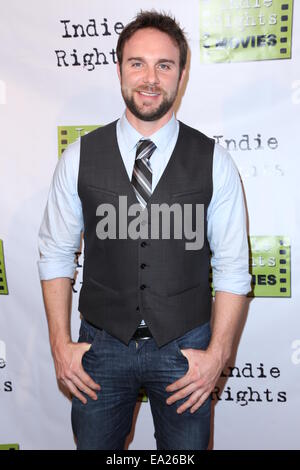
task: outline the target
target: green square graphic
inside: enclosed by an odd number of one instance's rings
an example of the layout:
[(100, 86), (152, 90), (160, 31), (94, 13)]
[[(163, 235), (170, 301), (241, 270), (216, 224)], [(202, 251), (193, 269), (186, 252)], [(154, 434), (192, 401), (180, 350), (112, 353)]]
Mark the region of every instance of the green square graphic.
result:
[(293, 0), (200, 0), (200, 59), (202, 63), (212, 63), (233, 62), (254, 61), (276, 59), (287, 59), (291, 58), (293, 8)]
[(102, 126), (100, 125), (76, 125), (74, 126), (58, 126), (58, 157), (60, 157), (64, 151), (68, 146), (70, 144), (74, 142), (82, 136)]
[[(291, 297), (291, 250), (289, 237), (283, 236), (251, 236), (249, 239), (249, 260), (250, 272), (252, 276), (251, 291), (247, 297)], [(213, 287), (212, 270), (210, 270), (210, 277), (209, 277), (212, 296), (216, 295)]]
[(4, 257), (3, 242), (4, 241), (0, 240), (0, 295), (3, 294), (8, 294), (7, 282), (6, 278), (5, 269)]
[(289, 237), (284, 236), (252, 236), (250, 239), (250, 269), (252, 276), (252, 291), (248, 296), (261, 297), (291, 297), (291, 250)]
[(0, 450), (19, 450), (19, 444), (15, 444), (17, 443), (13, 444), (3, 444), (1, 445), (0, 443)]

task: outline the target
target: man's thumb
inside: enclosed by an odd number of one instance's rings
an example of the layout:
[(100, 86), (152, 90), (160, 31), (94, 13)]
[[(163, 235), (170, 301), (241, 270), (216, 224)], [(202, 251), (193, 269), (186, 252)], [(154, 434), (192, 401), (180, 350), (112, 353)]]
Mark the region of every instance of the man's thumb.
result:
[(84, 351), (85, 352), (89, 351), (92, 345), (91, 343), (82, 343), (82, 344)]

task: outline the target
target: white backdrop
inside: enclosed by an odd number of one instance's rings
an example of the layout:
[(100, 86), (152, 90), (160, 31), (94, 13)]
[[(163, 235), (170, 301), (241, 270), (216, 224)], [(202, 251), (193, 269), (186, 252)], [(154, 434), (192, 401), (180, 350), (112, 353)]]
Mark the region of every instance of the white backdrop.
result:
[[(266, 236), (252, 240), (253, 259), (256, 266), (257, 297), (251, 301), (248, 317), (240, 339), (238, 352), (230, 363), (238, 367), (214, 395), (214, 421), (211, 446), (215, 449), (299, 449), (300, 391), (300, 334), (299, 303), (300, 291), (299, 190), (300, 32), (295, 26), (291, 35), (291, 24), (300, 25), (300, 1), (263, 0), (162, 0), (106, 1), (97, 0), (7, 1), (1, 0), (0, 33), (0, 187), (1, 191), (0, 254), (0, 444), (18, 443), (21, 449), (75, 449), (70, 420), (70, 402), (58, 389), (48, 341), (48, 333), (37, 269), (37, 235), (52, 175), (58, 159), (58, 126), (103, 125), (120, 116), (124, 109), (116, 72), (114, 49), (122, 26), (132, 19), (139, 9), (157, 8), (172, 12), (186, 30), (191, 51), (189, 78), (177, 115), (179, 119), (213, 137), (229, 149), (240, 170), (247, 201), (250, 237)], [(140, 405), (129, 449), (156, 449), (150, 408), (147, 402)], [(243, 36), (244, 45), (235, 40), (221, 48), (222, 61), (216, 62), (205, 33), (209, 30), (217, 32), (221, 22), (217, 13), (226, 14), (223, 37)], [(73, 336), (77, 341), (79, 322), (78, 293), (74, 293), (72, 324)], [(281, 25), (287, 24), (287, 41), (280, 41)], [(90, 64), (83, 66), (84, 54), (94, 53)], [(292, 38), (291, 54), (280, 51)], [(83, 24), (85, 33), (78, 29), (76, 38), (72, 24)], [(279, 269), (283, 266), (286, 281), (279, 281)], [(270, 34), (283, 44), (276, 49)], [(257, 54), (256, 59), (247, 54), (248, 49)], [(280, 293), (280, 282), (287, 291)], [(262, 28), (265, 36), (257, 40)], [(291, 263), (288, 255), (291, 245)]]

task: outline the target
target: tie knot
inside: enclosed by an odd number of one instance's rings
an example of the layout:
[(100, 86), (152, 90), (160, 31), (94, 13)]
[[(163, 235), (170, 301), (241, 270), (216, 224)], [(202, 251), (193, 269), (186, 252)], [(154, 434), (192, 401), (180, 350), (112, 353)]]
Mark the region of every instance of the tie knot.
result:
[(156, 148), (156, 145), (150, 140), (149, 139), (145, 140), (142, 139), (138, 141), (137, 146), (136, 155), (136, 159), (140, 159), (145, 158), (150, 159), (151, 156)]

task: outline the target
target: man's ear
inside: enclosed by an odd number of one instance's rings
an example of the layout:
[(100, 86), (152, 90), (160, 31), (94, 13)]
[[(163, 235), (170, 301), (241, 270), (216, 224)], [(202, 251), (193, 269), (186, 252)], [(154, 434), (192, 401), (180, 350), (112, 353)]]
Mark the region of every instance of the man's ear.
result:
[(179, 83), (179, 88), (180, 90), (185, 80), (186, 72), (186, 68), (184, 68), (181, 73), (181, 75)]

